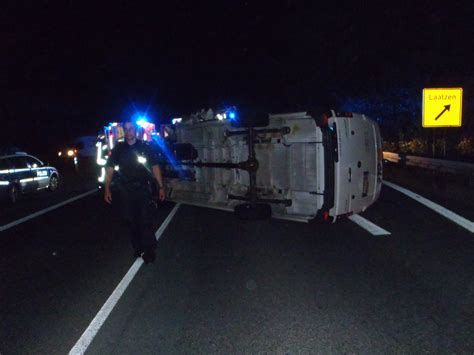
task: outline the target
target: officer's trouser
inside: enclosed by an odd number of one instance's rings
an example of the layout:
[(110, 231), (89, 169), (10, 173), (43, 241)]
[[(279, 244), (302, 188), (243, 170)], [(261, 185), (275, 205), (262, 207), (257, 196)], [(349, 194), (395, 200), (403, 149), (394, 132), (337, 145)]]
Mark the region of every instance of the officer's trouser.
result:
[(154, 207), (151, 193), (147, 184), (143, 183), (144, 184), (131, 184), (124, 186), (120, 189), (123, 214), (123, 216), (129, 228), (132, 246), (137, 253), (156, 246), (156, 240), (153, 228), (153, 217)]

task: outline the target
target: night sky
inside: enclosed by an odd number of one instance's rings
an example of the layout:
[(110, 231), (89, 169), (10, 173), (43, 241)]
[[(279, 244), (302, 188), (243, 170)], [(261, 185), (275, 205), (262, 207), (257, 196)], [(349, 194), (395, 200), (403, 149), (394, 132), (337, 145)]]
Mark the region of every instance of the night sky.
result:
[(61, 1), (2, 2), (0, 14), (2, 53), (0, 57), (0, 104), (1, 138), (3, 145), (13, 144), (32, 149), (44, 150), (45, 145), (55, 149), (63, 141), (79, 135), (94, 134), (109, 121), (123, 119), (137, 110), (146, 111), (156, 123), (204, 108), (231, 105), (270, 112), (298, 110), (308, 108), (326, 109), (346, 105), (354, 97), (366, 99), (368, 114), (375, 99), (389, 101), (394, 92), (407, 92), (412, 102), (421, 102), (422, 87), (463, 86), (467, 110), (474, 90), (474, 2), (397, 1), (376, 3), (359, 1), (350, 6), (322, 4), (310, 1), (259, 2), (245, 1), (195, 2), (185, 1), (137, 3), (131, 1), (93, 2), (71, 0)]

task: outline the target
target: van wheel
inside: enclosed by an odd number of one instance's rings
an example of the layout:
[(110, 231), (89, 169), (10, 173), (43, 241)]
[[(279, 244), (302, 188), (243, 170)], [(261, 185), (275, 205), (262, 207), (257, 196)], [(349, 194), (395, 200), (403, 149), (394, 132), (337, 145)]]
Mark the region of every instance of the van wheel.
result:
[(11, 204), (13, 204), (17, 202), (19, 197), (19, 190), (16, 184), (13, 184), (10, 188), (8, 192), (8, 199)]
[(59, 180), (57, 176), (55, 175), (53, 175), (50, 177), (48, 189), (51, 191), (54, 191), (58, 189), (59, 184)]
[(255, 204), (246, 203), (244, 204), (240, 204), (234, 207), (234, 212), (240, 219), (245, 220), (261, 220), (270, 218), (272, 213), (271, 206), (268, 204), (259, 203)]

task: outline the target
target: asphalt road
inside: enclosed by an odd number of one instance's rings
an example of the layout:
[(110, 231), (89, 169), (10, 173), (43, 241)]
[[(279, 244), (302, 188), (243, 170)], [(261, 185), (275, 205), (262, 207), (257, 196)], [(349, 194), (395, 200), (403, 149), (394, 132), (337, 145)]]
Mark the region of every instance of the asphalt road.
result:
[[(141, 268), (87, 350), (90, 354), (185, 353), (398, 353), (403, 352), (474, 353), (474, 235), (415, 201), (385, 186), (379, 201), (361, 215), (390, 232), (391, 236), (374, 236), (347, 219), (333, 225), (298, 223), (278, 220), (242, 222), (227, 212), (182, 205), (159, 241), (156, 263)], [(70, 350), (133, 263), (132, 252), (115, 206), (105, 206), (98, 192), (0, 233), (0, 354), (64, 354)], [(468, 199), (454, 199), (451, 188), (439, 189), (431, 183), (432, 177), (388, 167), (386, 177), (431, 199), (472, 220), (473, 202)], [(75, 177), (62, 195), (46, 194), (26, 199), (2, 216), (2, 224), (36, 209), (89, 190), (94, 179)], [(157, 224), (162, 223), (174, 205), (165, 202), (157, 212)], [(458, 184), (459, 196), (472, 196), (472, 189)]]

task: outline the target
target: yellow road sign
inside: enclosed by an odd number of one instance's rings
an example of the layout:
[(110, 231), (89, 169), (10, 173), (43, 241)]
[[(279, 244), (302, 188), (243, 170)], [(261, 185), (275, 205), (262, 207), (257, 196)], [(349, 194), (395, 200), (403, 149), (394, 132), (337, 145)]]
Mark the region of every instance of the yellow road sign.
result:
[(423, 91), (423, 102), (422, 123), (423, 127), (460, 127), (462, 122), (462, 96), (463, 92), (462, 88), (425, 88)]

